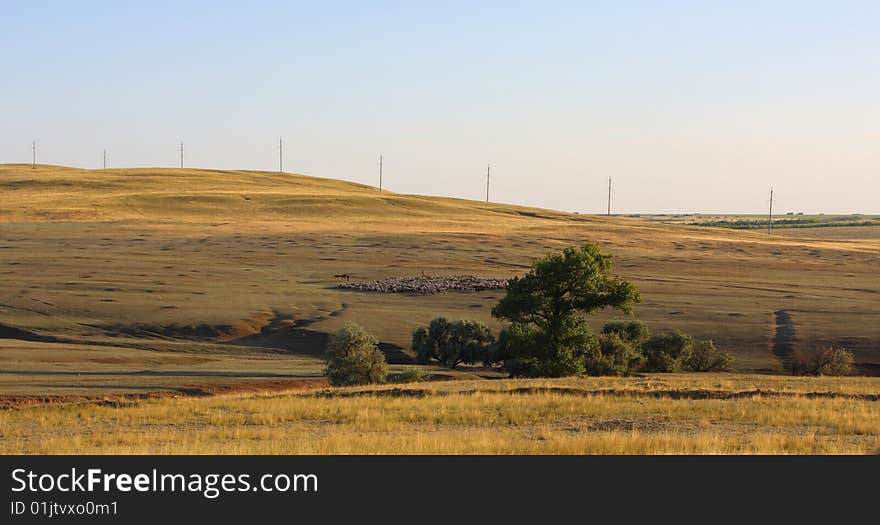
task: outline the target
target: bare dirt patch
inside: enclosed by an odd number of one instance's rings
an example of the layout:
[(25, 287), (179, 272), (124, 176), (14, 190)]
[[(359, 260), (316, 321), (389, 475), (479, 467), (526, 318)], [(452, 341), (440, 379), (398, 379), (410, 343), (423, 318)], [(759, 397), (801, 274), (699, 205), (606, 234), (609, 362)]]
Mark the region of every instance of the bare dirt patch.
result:
[(636, 431), (655, 432), (665, 430), (672, 426), (661, 421), (649, 420), (617, 419), (608, 419), (595, 422), (588, 426), (588, 430), (593, 431), (618, 431), (631, 432)]

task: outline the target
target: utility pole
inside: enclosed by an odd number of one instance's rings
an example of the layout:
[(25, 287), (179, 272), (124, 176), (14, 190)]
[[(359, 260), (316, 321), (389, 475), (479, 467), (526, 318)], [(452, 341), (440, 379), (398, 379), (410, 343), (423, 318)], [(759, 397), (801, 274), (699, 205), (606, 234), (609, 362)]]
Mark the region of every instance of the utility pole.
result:
[(32, 143), (32, 169), (36, 169), (36, 163), (35, 165), (36, 159), (36, 145), (34, 140)]
[(608, 184), (608, 191), (607, 212), (607, 216), (611, 216), (611, 208), (612, 186), (612, 181), (611, 177), (609, 177)]
[(107, 151), (105, 148), (103, 151), (103, 169), (106, 169), (107, 165)]
[(380, 153), (379, 162), (379, 191), (382, 191), (383, 185), (383, 157)]
[(180, 154), (180, 168), (182, 169), (184, 166), (184, 143), (185, 142), (181, 141), (179, 150)]
[(486, 184), (486, 201), (488, 204), (489, 200), (489, 191), (490, 171), (490, 165), (487, 165)]
[(772, 222), (773, 200), (773, 190), (771, 186), (770, 193), (769, 205), (768, 226), (768, 235), (772, 233)]
[(283, 142), (281, 138), (279, 138), (279, 147), (278, 145), (279, 153), (279, 173), (283, 173)]

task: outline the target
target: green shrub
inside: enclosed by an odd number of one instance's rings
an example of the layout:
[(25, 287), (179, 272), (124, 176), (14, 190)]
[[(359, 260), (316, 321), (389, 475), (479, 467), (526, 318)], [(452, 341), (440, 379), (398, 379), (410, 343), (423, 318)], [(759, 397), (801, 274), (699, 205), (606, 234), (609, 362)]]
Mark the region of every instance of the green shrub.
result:
[(795, 352), (791, 359), (791, 367), (793, 375), (839, 376), (851, 374), (854, 368), (854, 354), (844, 348), (824, 347), (809, 355), (802, 352)]
[(442, 362), (454, 369), (459, 363), (472, 364), (490, 361), (489, 356), (491, 352), (491, 348), (496, 340), (490, 330), (482, 322), (462, 320), (452, 323), (450, 327), (448, 345), (442, 353), (444, 358)]
[(416, 353), (416, 361), (420, 364), (426, 364), (429, 362), (432, 351), (429, 339), (428, 330), (424, 327), (420, 327), (413, 331), (411, 341), (411, 349)]
[(684, 360), (683, 365), (686, 370), (697, 372), (731, 372), (734, 359), (733, 355), (725, 351), (718, 350), (712, 340), (705, 340), (698, 343), (694, 348), (690, 355)]
[(596, 351), (597, 340), (583, 319), (575, 317), (565, 320), (559, 331), (559, 339), (550, 342), (551, 334), (520, 323), (514, 323), (499, 336), (498, 354), (505, 358), (505, 368), (510, 372), (512, 377), (561, 377), (584, 374), (585, 368), (585, 358)]
[(425, 381), (428, 379), (428, 375), (423, 369), (417, 368), (408, 368), (394, 375), (394, 381), (401, 383), (408, 383)]
[(329, 360), (325, 370), (331, 384), (335, 386), (357, 385), (384, 382), (388, 371), (384, 355), (378, 348), (378, 339), (368, 333), (359, 325), (348, 323), (330, 336), (327, 349)]
[(635, 320), (625, 321), (620, 320), (608, 322), (604, 325), (602, 330), (602, 334), (616, 334), (622, 340), (634, 348), (639, 348), (650, 337), (650, 333), (646, 324), (640, 321)]
[(427, 328), (421, 327), (415, 330), (412, 337), (412, 349), (416, 352), (417, 360), (420, 364), (426, 364), (433, 360), (441, 361), (441, 349), (448, 347), (449, 330), (451, 324), (446, 318), (440, 317), (432, 320)]
[(526, 376), (532, 375), (529, 371), (530, 366), (525, 362), (523, 356), (528, 355), (528, 349), (536, 345), (537, 331), (527, 325), (520, 323), (514, 323), (500, 331), (494, 353), (494, 361), (502, 363), (503, 368), (510, 372), (511, 377)]
[(442, 317), (432, 320), (427, 328), (421, 327), (415, 330), (412, 337), (412, 348), (416, 353), (418, 363), (426, 364), (434, 360), (445, 366), (453, 368), (462, 363), (471, 364), (480, 362), (487, 363), (492, 361), (494, 337), (488, 327), (479, 322), (463, 320), (451, 322)]
[(598, 339), (598, 344), (593, 352), (588, 355), (585, 361), (585, 367), (586, 373), (597, 376), (606, 375), (624, 375), (638, 371), (643, 364), (644, 358), (640, 352), (615, 332), (601, 334)]
[(683, 364), (691, 355), (693, 348), (693, 340), (688, 334), (675, 330), (650, 337), (642, 346), (642, 351), (645, 357), (645, 370), (651, 372), (675, 372), (680, 370)]

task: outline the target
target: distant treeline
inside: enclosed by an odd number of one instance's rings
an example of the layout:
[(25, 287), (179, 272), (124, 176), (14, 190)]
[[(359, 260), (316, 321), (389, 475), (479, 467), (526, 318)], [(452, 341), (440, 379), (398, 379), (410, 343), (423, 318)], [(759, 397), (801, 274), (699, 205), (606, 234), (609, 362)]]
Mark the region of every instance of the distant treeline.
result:
[[(839, 219), (835, 218), (823, 219), (796, 218), (792, 219), (773, 219), (773, 228), (802, 228), (835, 227), (874, 226), (880, 225), (879, 221), (862, 219), (856, 220), (845, 218)], [(735, 229), (763, 229), (767, 228), (767, 220), (717, 220), (701, 222), (694, 222), (689, 224), (696, 226), (717, 227)]]

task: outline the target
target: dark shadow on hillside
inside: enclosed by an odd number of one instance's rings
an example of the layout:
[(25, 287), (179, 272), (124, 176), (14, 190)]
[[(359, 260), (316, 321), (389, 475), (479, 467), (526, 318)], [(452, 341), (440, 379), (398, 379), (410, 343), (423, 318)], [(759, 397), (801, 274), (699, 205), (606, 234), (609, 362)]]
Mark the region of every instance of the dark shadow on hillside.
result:
[[(280, 349), (292, 354), (321, 358), (326, 358), (326, 350), (329, 334), (301, 327), (292, 326), (285, 326), (278, 328), (272, 328), (266, 327), (257, 333), (227, 341), (223, 344), (241, 346)], [(413, 358), (405, 352), (402, 347), (389, 343), (380, 342), (378, 346), (390, 364), (413, 364)]]
[(380, 342), (378, 346), (381, 351), (385, 354), (386, 361), (391, 364), (414, 364), (416, 360), (401, 347), (397, 345), (389, 343)]
[(227, 341), (223, 344), (230, 345), (279, 349), (291, 354), (303, 355), (320, 358), (324, 357), (328, 338), (328, 334), (310, 329), (297, 327), (284, 327), (276, 329), (265, 328), (260, 332)]
[(796, 327), (791, 315), (788, 311), (782, 310), (774, 312), (775, 318), (775, 333), (772, 342), (772, 352), (780, 361), (786, 370), (790, 369), (792, 353), (794, 349), (796, 333)]
[(36, 342), (58, 342), (57, 338), (49, 336), (44, 336), (22, 329), (7, 325), (0, 324), (0, 339), (15, 339)]
[(200, 341), (232, 336), (241, 331), (241, 328), (231, 324), (215, 325), (202, 323), (184, 325), (172, 324), (168, 325), (150, 324), (137, 324), (87, 325), (103, 330), (108, 337), (128, 337), (142, 339), (191, 340)]

